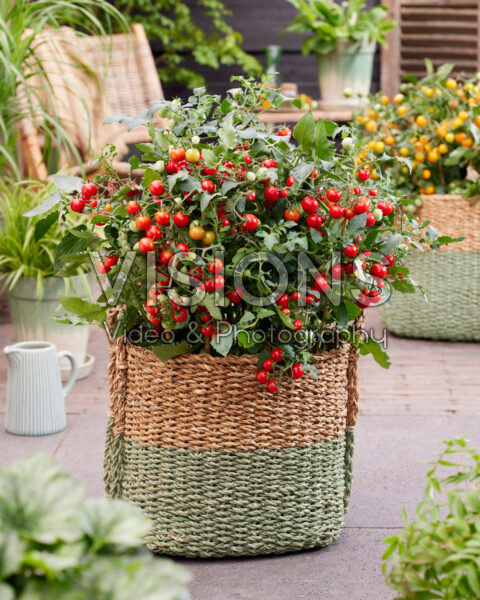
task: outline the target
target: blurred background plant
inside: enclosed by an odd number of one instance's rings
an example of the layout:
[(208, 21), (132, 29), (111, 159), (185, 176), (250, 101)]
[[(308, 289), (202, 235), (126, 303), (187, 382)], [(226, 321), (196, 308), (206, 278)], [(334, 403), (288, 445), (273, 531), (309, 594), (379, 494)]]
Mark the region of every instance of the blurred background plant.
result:
[(26, 218), (24, 214), (38, 206), (55, 191), (54, 183), (42, 183), (34, 181), (19, 181), (2, 179), (0, 183), (0, 208), (2, 217), (0, 221), (0, 280), (4, 280), (1, 287), (9, 291), (13, 289), (20, 278), (34, 278), (37, 283), (37, 294), (41, 296), (45, 278), (53, 277), (54, 256), (63, 234), (62, 229), (58, 222), (58, 215), (54, 212), (48, 221), (43, 220), (40, 224), (41, 217)]
[[(401, 92), (390, 98), (381, 92), (371, 97), (368, 105), (355, 119), (358, 134), (365, 143), (360, 159), (366, 163), (374, 156), (387, 154), (393, 157), (391, 162), (392, 174), (404, 198), (408, 210), (412, 212), (423, 203), (419, 194), (460, 194), (468, 198), (478, 198), (480, 194), (480, 105), (480, 86), (477, 78), (465, 80), (451, 78), (452, 64), (444, 64), (435, 71), (431, 61), (425, 59), (428, 75), (422, 79), (408, 75), (401, 87)], [(403, 158), (406, 164), (399, 162), (398, 157)]]
[[(256, 59), (241, 49), (243, 39), (241, 34), (233, 29), (225, 19), (232, 14), (226, 7), (222, 0), (198, 0), (197, 5), (203, 10), (202, 23), (195, 24), (191, 9), (182, 0), (116, 0), (115, 5), (129, 23), (141, 22), (151, 42), (159, 41), (163, 49), (157, 58), (158, 72), (162, 83), (178, 83), (191, 89), (205, 85), (205, 77), (195, 70), (185, 67), (185, 59), (190, 53), (197, 65), (203, 65), (216, 69), (221, 65), (238, 65), (244, 73), (253, 76), (261, 75), (263, 68)], [(96, 16), (107, 26), (108, 12), (99, 11)]]
[(385, 44), (386, 34), (396, 26), (396, 21), (387, 18), (387, 6), (378, 5), (366, 10), (366, 0), (350, 0), (340, 3), (330, 0), (286, 0), (296, 8), (297, 14), (285, 32), (301, 34), (310, 34), (302, 42), (302, 54), (309, 54), (313, 52), (319, 54), (327, 54), (334, 51), (339, 41), (362, 42), (375, 41), (381, 45)]
[(185, 569), (166, 559), (155, 558), (144, 548), (144, 538), (152, 527), (139, 508), (125, 501), (100, 498), (85, 499), (84, 487), (71, 476), (63, 472), (58, 464), (45, 454), (35, 454), (0, 470), (0, 600), (89, 600), (93, 599), (128, 600), (187, 600), (189, 595), (185, 587), (191, 577)]
[[(388, 545), (383, 557), (384, 561), (383, 570), (388, 585), (396, 591), (398, 600), (428, 600), (432, 599), (454, 600), (458, 599), (471, 600), (480, 598), (480, 454), (476, 448), (468, 446), (464, 438), (444, 442), (445, 448), (427, 475), (425, 498), (417, 505), (415, 521), (410, 522), (404, 512), (405, 526), (398, 534), (386, 539), (384, 543)], [(445, 475), (445, 469), (451, 473)]]
[(54, 45), (53, 36), (62, 26), (69, 26), (84, 34), (106, 36), (114, 27), (127, 29), (125, 22), (119, 11), (105, 0), (14, 0), (0, 0), (0, 61), (2, 65), (2, 78), (0, 88), (0, 173), (20, 178), (21, 171), (16, 150), (18, 138), (18, 127), (23, 120), (41, 120), (44, 124), (42, 132), (44, 138), (43, 149), (45, 162), (51, 166), (62, 149), (82, 162), (76, 147), (59, 118), (43, 98), (55, 95), (44, 66), (36, 54), (39, 44), (45, 44), (45, 38)]

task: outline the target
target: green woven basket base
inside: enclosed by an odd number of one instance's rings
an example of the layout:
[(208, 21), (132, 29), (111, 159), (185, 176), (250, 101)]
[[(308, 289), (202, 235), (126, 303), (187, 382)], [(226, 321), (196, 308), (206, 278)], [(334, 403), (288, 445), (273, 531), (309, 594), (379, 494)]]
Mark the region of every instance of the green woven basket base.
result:
[(414, 280), (425, 288), (428, 296), (428, 303), (424, 301), (423, 297), (420, 293), (404, 294), (394, 291), (392, 297), (393, 306), (385, 305), (380, 308), (380, 316), (385, 327), (396, 335), (406, 337), (456, 341), (480, 341), (480, 252), (466, 252), (446, 251), (442, 252), (429, 251), (425, 252), (413, 252), (407, 264)]
[(350, 493), (352, 474), (353, 430), (347, 430), (345, 437), (317, 445), (276, 450), (237, 451), (232, 452), (213, 450), (202, 451), (172, 450), (141, 445), (114, 435), (110, 424), (107, 440), (105, 481), (108, 493), (131, 501), (140, 506), (155, 525), (147, 538), (147, 546), (156, 553), (193, 557), (251, 556), (263, 554), (278, 554), (328, 545), (339, 536)]

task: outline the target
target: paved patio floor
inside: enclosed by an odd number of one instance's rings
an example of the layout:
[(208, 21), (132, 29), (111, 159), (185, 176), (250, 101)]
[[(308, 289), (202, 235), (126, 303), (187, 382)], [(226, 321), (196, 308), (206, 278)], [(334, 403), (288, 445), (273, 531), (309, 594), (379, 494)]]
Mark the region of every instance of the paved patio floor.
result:
[[(194, 575), (191, 591), (193, 600), (354, 600), (390, 600), (395, 595), (384, 585), (381, 570), (382, 540), (402, 525), (402, 506), (411, 515), (422, 494), (427, 464), (440, 450), (442, 440), (466, 434), (471, 442), (480, 446), (480, 344), (454, 343), (407, 340), (388, 336), (388, 350), (392, 360), (392, 368), (383, 371), (370, 357), (362, 357), (360, 364), (361, 412), (357, 426), (353, 493), (344, 531), (339, 540), (328, 548), (284, 556), (234, 560), (183, 560)], [(3, 426), (5, 407), (6, 359), (0, 355), (0, 466), (34, 451), (42, 450), (56, 457), (67, 470), (83, 481), (91, 495), (103, 495), (102, 470), (104, 439), (108, 401), (107, 380), (107, 346), (103, 331), (94, 328), (89, 350), (97, 360), (92, 376), (77, 383), (67, 401), (69, 427), (62, 433), (46, 437), (17, 437), (5, 433)], [(0, 327), (0, 348), (14, 341), (11, 325), (3, 323)], [(375, 313), (371, 310), (367, 326), (375, 328), (378, 338), (382, 330)]]

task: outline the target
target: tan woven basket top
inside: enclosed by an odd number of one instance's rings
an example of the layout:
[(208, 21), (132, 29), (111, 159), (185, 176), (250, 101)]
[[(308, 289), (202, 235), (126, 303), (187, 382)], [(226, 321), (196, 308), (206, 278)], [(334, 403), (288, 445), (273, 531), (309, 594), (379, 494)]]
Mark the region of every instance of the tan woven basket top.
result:
[(420, 222), (430, 220), (440, 236), (465, 237), (464, 241), (446, 246), (442, 246), (439, 250), (458, 251), (480, 251), (480, 202), (474, 204), (470, 199), (466, 199), (459, 195), (436, 194), (432, 195), (422, 195), (423, 204), (415, 215)]

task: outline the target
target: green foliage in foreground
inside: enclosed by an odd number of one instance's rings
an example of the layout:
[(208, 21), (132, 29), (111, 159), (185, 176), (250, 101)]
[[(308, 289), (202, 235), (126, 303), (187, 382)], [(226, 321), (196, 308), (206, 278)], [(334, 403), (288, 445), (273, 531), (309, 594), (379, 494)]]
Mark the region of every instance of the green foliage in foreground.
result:
[(471, 600), (480, 598), (480, 455), (476, 448), (468, 447), (464, 438), (445, 442), (445, 449), (427, 475), (425, 498), (417, 507), (415, 521), (409, 522), (405, 513), (405, 526), (400, 533), (385, 540), (388, 547), (384, 555), (383, 571), (388, 585), (398, 592), (397, 600), (431, 600), (435, 599), (452, 600)]
[(9, 468), (0, 469), (0, 600), (188, 600), (185, 586), (189, 579), (187, 571), (169, 560), (155, 558), (143, 547), (143, 539), (151, 526), (138, 508), (124, 501), (99, 498), (85, 499), (83, 486), (59, 467), (49, 456), (37, 454), (15, 463)]

